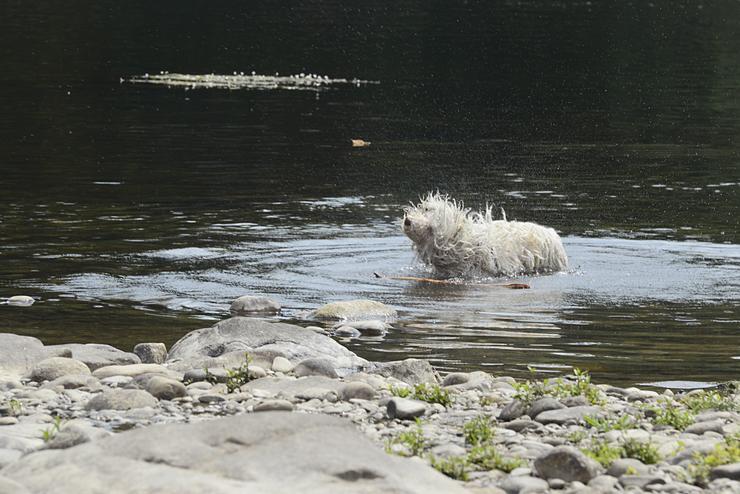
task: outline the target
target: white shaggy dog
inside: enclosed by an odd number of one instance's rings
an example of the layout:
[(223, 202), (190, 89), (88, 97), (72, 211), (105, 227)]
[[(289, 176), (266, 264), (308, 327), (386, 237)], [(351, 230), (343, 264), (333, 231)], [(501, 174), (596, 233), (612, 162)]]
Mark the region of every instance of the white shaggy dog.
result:
[(496, 276), (510, 276), (561, 271), (567, 267), (568, 260), (560, 238), (554, 229), (528, 222), (507, 221), (504, 214), (503, 220), (493, 220), (490, 206), (484, 213), (474, 212), (445, 195), (430, 192), (419, 204), (406, 207), (401, 229), (413, 242), (416, 253), (422, 261), (433, 266), (438, 273), (446, 277), (486, 274)]

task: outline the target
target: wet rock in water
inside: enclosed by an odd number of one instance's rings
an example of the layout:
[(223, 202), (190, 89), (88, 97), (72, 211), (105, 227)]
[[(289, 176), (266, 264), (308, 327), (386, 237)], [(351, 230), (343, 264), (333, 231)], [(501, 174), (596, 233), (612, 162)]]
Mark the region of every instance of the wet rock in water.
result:
[(536, 420), (536, 417), (543, 412), (553, 410), (557, 410), (562, 409), (567, 407), (561, 403), (556, 399), (552, 397), (544, 397), (534, 401), (530, 407), (527, 413), (531, 418)]
[(146, 391), (134, 389), (111, 389), (97, 395), (90, 400), (85, 407), (88, 410), (127, 410), (131, 409), (157, 406), (157, 399)]
[(579, 406), (542, 412), (538, 415), (536, 420), (543, 424), (548, 424), (552, 423), (557, 424), (563, 424), (569, 421), (580, 421), (587, 416), (596, 417), (604, 414), (603, 413), (600, 408), (595, 406)]
[(144, 389), (154, 397), (161, 400), (171, 400), (178, 397), (183, 397), (187, 395), (187, 390), (183, 384), (176, 380), (161, 376), (155, 375), (149, 379)]
[(281, 411), (291, 411), (294, 409), (294, 405), (290, 401), (279, 399), (274, 400), (267, 400), (260, 403), (254, 407), (254, 412)]
[(346, 401), (353, 399), (371, 400), (376, 397), (376, 392), (374, 388), (368, 384), (361, 382), (351, 382), (342, 385), (338, 391), (338, 395), (341, 400)]
[(279, 303), (267, 297), (261, 296), (254, 296), (246, 295), (240, 297), (233, 301), (230, 307), (231, 314), (237, 316), (249, 315), (255, 313), (268, 313), (272, 314), (280, 312), (281, 306)]
[(343, 328), (351, 328), (366, 336), (380, 336), (385, 335), (391, 326), (386, 322), (378, 320), (364, 320), (360, 321), (351, 321), (335, 326), (337, 332)]
[(168, 365), (172, 368), (174, 363), (178, 363), (177, 369), (198, 368), (193, 362), (201, 361), (205, 357), (210, 358), (220, 356), (230, 352), (246, 352), (253, 356), (260, 354), (271, 354), (265, 366), (270, 365), (275, 356), (281, 356), (293, 362), (299, 362), (312, 358), (324, 358), (332, 361), (332, 366), (339, 375), (344, 375), (369, 367), (369, 363), (330, 338), (304, 328), (290, 324), (270, 322), (244, 317), (233, 317), (208, 328), (199, 329), (189, 333), (172, 346), (168, 358)]
[(593, 478), (601, 473), (601, 468), (598, 463), (584, 455), (581, 451), (569, 446), (559, 446), (542, 455), (535, 459), (534, 466), (539, 476), (546, 479), (553, 478), (558, 478), (568, 482), (577, 481), (587, 483)]
[(112, 346), (103, 344), (64, 344), (62, 345), (50, 345), (45, 348), (52, 350), (66, 350), (71, 352), (71, 357), (84, 363), (93, 371), (103, 367), (114, 365), (123, 365), (138, 364), (142, 362), (136, 354), (120, 350)]
[(387, 319), (398, 317), (396, 310), (379, 302), (361, 299), (346, 301), (334, 302), (326, 304), (311, 313), (311, 317), (318, 319), (341, 320), (364, 320), (376, 318)]
[(323, 358), (309, 358), (298, 363), (293, 370), (293, 372), (296, 376), (300, 377), (316, 375), (324, 376), (337, 379), (338, 375), (331, 360)]
[(139, 343), (134, 347), (133, 352), (138, 356), (142, 363), (162, 364), (166, 361), (167, 355), (167, 350), (164, 343)]
[(8, 305), (20, 307), (28, 307), (34, 304), (35, 300), (32, 297), (24, 295), (11, 296), (6, 302)]
[(508, 475), (498, 486), (508, 494), (531, 494), (548, 492), (549, 484), (544, 480), (526, 475)]
[(356, 338), (361, 336), (361, 332), (355, 328), (347, 325), (343, 325), (334, 330), (334, 335), (339, 337), (352, 338)]
[(95, 492), (162, 492), (184, 494), (211, 492), (324, 492), (354, 494), (372, 492), (404, 492), (410, 494), (463, 494), (467, 489), (421, 462), (389, 455), (365, 437), (348, 421), (322, 415), (264, 412), (187, 424), (172, 424), (131, 430), (62, 451), (48, 451), (43, 454), (24, 457), (3, 470), (3, 477), (23, 485), (33, 492), (54, 492), (60, 494)]
[(509, 421), (517, 419), (525, 414), (528, 408), (527, 404), (519, 400), (515, 399), (506, 405), (501, 411), (498, 417), (499, 421)]
[(273, 371), (277, 372), (288, 373), (292, 371), (294, 367), (292, 363), (287, 359), (283, 357), (278, 356), (273, 359), (271, 367)]
[(49, 381), (68, 375), (90, 375), (91, 371), (84, 363), (71, 358), (57, 357), (53, 357), (41, 361), (36, 364), (31, 371), (30, 376), (31, 380), (38, 382)]
[(394, 397), (387, 402), (387, 414), (391, 419), (396, 418), (404, 420), (412, 419), (417, 417), (421, 417), (425, 413), (427, 406), (425, 402), (398, 397)]
[(428, 361), (419, 359), (410, 358), (404, 360), (378, 364), (377, 368), (369, 372), (372, 374), (377, 374), (386, 377), (391, 377), (412, 385), (424, 383), (438, 383), (438, 378), (436, 372)]

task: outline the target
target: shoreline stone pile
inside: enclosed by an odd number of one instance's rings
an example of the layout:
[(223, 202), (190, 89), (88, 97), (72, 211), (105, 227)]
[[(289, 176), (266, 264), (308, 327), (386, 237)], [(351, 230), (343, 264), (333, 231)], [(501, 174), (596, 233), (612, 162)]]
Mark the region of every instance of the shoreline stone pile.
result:
[[(132, 354), (102, 344), (46, 346), (34, 338), (0, 333), (0, 493), (171, 492), (368, 492), (587, 493), (630, 492), (740, 492), (740, 397), (735, 387), (678, 393), (592, 384), (584, 372), (547, 380), (520, 380), (481, 372), (438, 374), (426, 360), (413, 359), (381, 364), (362, 359), (317, 329), (238, 316), (187, 334), (167, 352), (162, 343), (141, 343)], [(358, 314), (366, 320), (375, 314)]]

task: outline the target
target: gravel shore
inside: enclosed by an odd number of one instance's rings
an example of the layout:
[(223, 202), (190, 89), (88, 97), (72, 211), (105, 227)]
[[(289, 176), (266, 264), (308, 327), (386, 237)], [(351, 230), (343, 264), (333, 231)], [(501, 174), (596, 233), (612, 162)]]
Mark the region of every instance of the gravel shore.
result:
[[(479, 493), (740, 492), (740, 397), (733, 383), (705, 390), (637, 389), (592, 383), (587, 373), (578, 371), (545, 380), (521, 380), (482, 372), (439, 374), (427, 361), (411, 359), (389, 363), (367, 362), (328, 337), (323, 326), (303, 327), (247, 317), (236, 317), (188, 334), (167, 351), (161, 343), (141, 343), (132, 354), (102, 344), (44, 346), (38, 339), (0, 333), (0, 492), (204, 492), (296, 492), (475, 492)], [(389, 329), (386, 323), (362, 321), (334, 325), (336, 331), (381, 332)]]

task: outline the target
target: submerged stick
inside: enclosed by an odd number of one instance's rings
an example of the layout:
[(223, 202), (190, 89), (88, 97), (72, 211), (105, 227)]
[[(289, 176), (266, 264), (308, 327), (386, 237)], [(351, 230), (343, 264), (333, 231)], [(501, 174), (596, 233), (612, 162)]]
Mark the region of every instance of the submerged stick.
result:
[[(375, 278), (385, 279), (407, 281), (415, 281), (435, 284), (456, 285), (462, 285), (461, 283), (454, 281), (429, 278), (406, 276), (388, 276), (375, 272), (374, 271)], [(491, 286), (502, 287), (510, 289), (529, 289), (530, 285), (523, 283), (509, 283), (507, 284), (479, 284), (475, 286)]]

